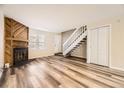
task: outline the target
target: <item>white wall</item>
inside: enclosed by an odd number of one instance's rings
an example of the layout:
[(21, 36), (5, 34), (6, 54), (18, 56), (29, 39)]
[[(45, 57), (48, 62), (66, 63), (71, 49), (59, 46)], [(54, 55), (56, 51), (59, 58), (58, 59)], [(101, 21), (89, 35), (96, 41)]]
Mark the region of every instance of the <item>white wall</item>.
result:
[(57, 34), (55, 34), (54, 37), (55, 48), (54, 49), (55, 53), (62, 52), (61, 44), (62, 40), (61, 33)]
[[(0, 69), (3, 67), (4, 63), (4, 18), (2, 8), (0, 5)], [(1, 73), (0, 75), (1, 77)], [(0, 72), (1, 72), (1, 71), (0, 70)]]
[(89, 23), (88, 26), (89, 29), (104, 25), (109, 24), (111, 25), (111, 39), (110, 43), (111, 41), (110, 48), (110, 67), (112, 68), (121, 69), (119, 70), (124, 70), (124, 16), (115, 16), (117, 17), (113, 17), (99, 21), (93, 23)]
[(40, 49), (34, 49), (30, 48), (30, 45), (29, 48), (29, 59), (40, 57), (42, 57), (54, 55), (54, 53), (59, 52), (61, 52), (61, 42), (60, 42), (55, 40), (60, 40), (61, 41), (61, 37), (59, 36), (62, 34), (58, 33), (55, 33), (43, 31), (34, 29), (29, 29), (29, 38), (30, 40), (30, 36), (36, 32), (39, 31), (41, 32), (39, 33), (45, 36), (45, 48), (38, 50)]
[(82, 43), (81, 45), (74, 50), (71, 54), (71, 56), (75, 56), (81, 58), (87, 58), (86, 54), (87, 56), (87, 47), (86, 43)]
[(62, 32), (62, 46), (63, 44), (69, 37), (74, 31), (76, 29), (70, 29), (72, 30), (68, 30), (64, 32)]

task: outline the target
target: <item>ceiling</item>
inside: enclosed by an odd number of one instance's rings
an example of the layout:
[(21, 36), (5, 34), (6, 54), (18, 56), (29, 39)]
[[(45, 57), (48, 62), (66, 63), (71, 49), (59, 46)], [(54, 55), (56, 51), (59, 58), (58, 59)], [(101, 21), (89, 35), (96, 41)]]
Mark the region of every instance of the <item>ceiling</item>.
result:
[(48, 5), (37, 4), (39, 5), (31, 4), (33, 5), (25, 4), (24, 5), (18, 4), (12, 5), (6, 4), (1, 6), (3, 6), (5, 16), (11, 17), (12, 18), (30, 27), (31, 28), (37, 29), (45, 31), (56, 32), (62, 32), (88, 23), (93, 22), (114, 16), (124, 15), (124, 5), (108, 5), (110, 4), (104, 5), (97, 5), (97, 4), (92, 5), (88, 4), (89, 5), (84, 4), (76, 5), (77, 4), (69, 5), (70, 4), (62, 5), (61, 4), (55, 5), (56, 4), (51, 5), (47, 4)]

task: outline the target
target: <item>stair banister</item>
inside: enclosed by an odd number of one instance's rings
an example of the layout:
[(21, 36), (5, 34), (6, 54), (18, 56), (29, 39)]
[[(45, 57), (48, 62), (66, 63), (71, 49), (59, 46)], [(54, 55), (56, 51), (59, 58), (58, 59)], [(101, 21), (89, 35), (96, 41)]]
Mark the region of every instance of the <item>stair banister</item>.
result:
[(79, 31), (80, 33), (81, 26), (78, 30), (77, 28), (66, 41), (63, 45), (63, 49), (67, 46), (65, 45), (71, 42), (69, 42), (70, 40), (73, 41), (70, 39), (75, 39), (75, 38), (78, 34)]
[[(85, 25), (83, 26), (78, 29), (76, 29), (66, 41), (63, 45), (63, 54), (65, 55), (73, 49), (74, 45), (79, 43), (81, 39), (82, 40), (84, 37), (85, 39), (85, 31), (87, 30), (87, 26)], [(71, 50), (71, 48), (72, 48), (72, 49)]]
[(64, 42), (63, 46), (70, 40), (77, 31), (79, 29), (75, 29), (75, 30), (68, 39)]

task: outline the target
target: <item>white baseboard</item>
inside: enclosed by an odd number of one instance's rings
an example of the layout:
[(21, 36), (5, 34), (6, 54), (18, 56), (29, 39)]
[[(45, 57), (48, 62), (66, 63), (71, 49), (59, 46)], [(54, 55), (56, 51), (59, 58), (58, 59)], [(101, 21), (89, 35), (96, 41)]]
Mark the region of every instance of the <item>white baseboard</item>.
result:
[(122, 68), (114, 67), (110, 67), (110, 68), (122, 71), (124, 71), (124, 69)]

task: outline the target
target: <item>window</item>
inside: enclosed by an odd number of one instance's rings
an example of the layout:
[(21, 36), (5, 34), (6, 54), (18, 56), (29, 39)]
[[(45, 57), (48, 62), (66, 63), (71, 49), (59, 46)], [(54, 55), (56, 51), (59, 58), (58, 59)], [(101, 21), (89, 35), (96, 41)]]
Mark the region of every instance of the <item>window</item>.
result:
[(37, 32), (30, 34), (30, 36), (29, 41), (30, 39), (29, 45), (31, 49), (44, 49), (45, 47), (45, 36), (41, 33), (37, 31)]

